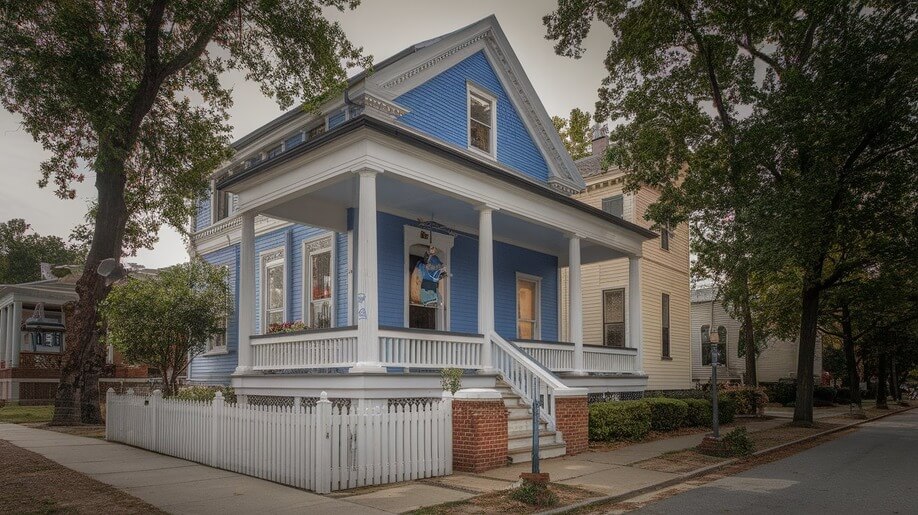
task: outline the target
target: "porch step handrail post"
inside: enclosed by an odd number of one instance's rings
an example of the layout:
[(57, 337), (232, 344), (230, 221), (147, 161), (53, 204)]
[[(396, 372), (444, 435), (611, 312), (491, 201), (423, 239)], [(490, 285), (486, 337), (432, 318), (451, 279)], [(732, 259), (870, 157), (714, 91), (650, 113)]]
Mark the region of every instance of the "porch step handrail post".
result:
[(492, 358), (492, 343), (489, 336), (494, 330), (494, 279), (493, 262), (494, 258), (493, 245), (493, 230), (492, 226), (493, 208), (484, 204), (476, 209), (479, 211), (479, 227), (478, 242), (479, 246), (478, 279), (478, 332), (484, 336), (481, 358), (481, 366), (483, 371), (489, 371), (493, 369)]
[(642, 305), (641, 282), (640, 278), (641, 272), (641, 256), (629, 256), (629, 262), (628, 303), (629, 311), (628, 324), (629, 346), (637, 350), (635, 373), (643, 373), (644, 368), (643, 355), (642, 314)]
[(241, 217), (241, 236), (239, 256), (239, 290), (238, 313), (238, 364), (236, 370), (236, 374), (252, 372), (253, 360), (251, 342), (251, 336), (254, 332), (255, 304), (255, 211), (245, 211)]
[(378, 285), (377, 270), (378, 266), (377, 251), (377, 193), (376, 178), (379, 171), (367, 167), (357, 171), (359, 176), (358, 203), (357, 287), (356, 291), (357, 333), (357, 364), (351, 368), (351, 372), (386, 372), (380, 363), (379, 342)]
[(581, 256), (581, 239), (575, 235), (570, 235), (569, 240), (569, 336), (574, 345), (573, 362), (573, 374), (584, 375), (583, 322)]

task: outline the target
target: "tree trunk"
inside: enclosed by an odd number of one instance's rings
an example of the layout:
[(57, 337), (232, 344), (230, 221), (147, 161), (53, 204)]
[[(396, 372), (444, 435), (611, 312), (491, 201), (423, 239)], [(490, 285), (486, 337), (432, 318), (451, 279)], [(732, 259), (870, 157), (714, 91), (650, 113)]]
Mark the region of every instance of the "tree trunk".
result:
[(98, 331), (93, 336), (84, 364), (82, 372), (81, 385), (80, 406), (81, 422), (87, 424), (102, 424), (103, 420), (100, 408), (101, 395), (99, 381), (102, 374), (106, 355), (106, 348), (101, 344)]
[(850, 391), (850, 402), (860, 407), (862, 403), (860, 392), (860, 379), (857, 368), (857, 362), (855, 352), (855, 345), (851, 320), (850, 310), (847, 304), (842, 304), (842, 318), (843, 346), (845, 358), (846, 369)]
[(877, 375), (878, 379), (877, 384), (877, 391), (875, 404), (877, 408), (884, 409), (888, 409), (887, 398), (888, 393), (887, 390), (887, 355), (885, 349), (880, 348), (878, 352), (877, 369)]
[(756, 364), (756, 353), (757, 349), (753, 329), (753, 322), (750, 310), (748, 299), (744, 302), (744, 342), (739, 343), (745, 347), (745, 380), (746, 384), (754, 387), (758, 386)]
[(97, 304), (106, 297), (110, 290), (110, 285), (97, 272), (98, 265), (105, 259), (112, 258), (120, 262), (125, 225), (128, 217), (124, 197), (126, 181), (124, 170), (124, 161), (117, 158), (110, 142), (104, 143), (100, 140), (97, 173), (95, 182), (98, 196), (93, 237), (83, 272), (76, 285), (77, 300), (74, 307), (73, 317), (68, 320), (66, 331), (68, 350), (64, 356), (51, 425), (72, 425), (80, 422), (81, 411), (91, 415), (99, 412), (98, 394), (88, 396), (87, 403), (94, 403), (94, 408), (85, 408), (81, 399), (81, 386), (85, 384), (83, 372), (89, 370), (91, 376), (93, 367), (87, 367), (100, 344), (96, 335), (98, 328)]
[(889, 385), (891, 392), (891, 396), (893, 400), (897, 402), (901, 401), (901, 393), (898, 382), (898, 376), (897, 372), (896, 359), (894, 355), (890, 357), (890, 362)]
[[(815, 281), (806, 281), (802, 294), (802, 303), (801, 326), (799, 338), (797, 373), (797, 390), (793, 422), (799, 425), (812, 425), (813, 421), (814, 365), (819, 305), (820, 289)], [(822, 274), (814, 274), (817, 278)]]

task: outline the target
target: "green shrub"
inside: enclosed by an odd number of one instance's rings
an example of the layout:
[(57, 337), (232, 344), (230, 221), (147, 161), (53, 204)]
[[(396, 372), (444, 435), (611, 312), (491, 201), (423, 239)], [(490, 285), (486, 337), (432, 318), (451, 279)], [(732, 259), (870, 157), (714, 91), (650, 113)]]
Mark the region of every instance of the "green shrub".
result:
[(765, 389), (761, 387), (754, 387), (742, 385), (724, 385), (721, 389), (721, 395), (725, 395), (733, 399), (736, 405), (735, 410), (737, 414), (746, 415), (755, 415), (768, 404), (769, 398)]
[(711, 402), (705, 399), (684, 399), (687, 406), (687, 414), (685, 418), (684, 425), (689, 426), (710, 426), (712, 421), (712, 407)]
[(826, 403), (831, 404), (835, 403), (838, 392), (836, 388), (829, 386), (816, 386), (814, 389), (814, 400), (819, 401)]
[(656, 431), (671, 431), (679, 428), (683, 426), (688, 410), (688, 406), (685, 401), (677, 399), (661, 398), (652, 398), (643, 400), (649, 407), (651, 415), (651, 428)]
[(796, 382), (792, 380), (782, 380), (766, 386), (767, 394), (771, 401), (785, 405), (795, 402), (796, 398)]
[(222, 394), (226, 403), (236, 403), (236, 396), (232, 387), (218, 386), (196, 386), (198, 385), (180, 388), (178, 393), (173, 397), (181, 400), (204, 401), (212, 401), (219, 390)]
[(734, 421), (736, 412), (736, 402), (729, 396), (722, 394), (718, 396), (718, 419), (720, 424), (727, 424)]
[(529, 505), (543, 507), (549, 507), (558, 504), (559, 500), (556, 494), (550, 490), (547, 484), (536, 483), (524, 480), (521, 485), (510, 492), (510, 498)]
[(463, 370), (456, 368), (445, 368), (441, 370), (441, 385), (444, 391), (448, 391), (452, 394), (455, 394), (461, 387), (461, 381), (463, 374)]
[(754, 445), (748, 434), (746, 427), (740, 426), (727, 433), (723, 437), (723, 442), (732, 455), (737, 456), (748, 456), (754, 452)]
[(593, 441), (641, 440), (651, 429), (651, 412), (650, 407), (644, 400), (632, 400), (595, 403), (589, 406), (589, 438)]

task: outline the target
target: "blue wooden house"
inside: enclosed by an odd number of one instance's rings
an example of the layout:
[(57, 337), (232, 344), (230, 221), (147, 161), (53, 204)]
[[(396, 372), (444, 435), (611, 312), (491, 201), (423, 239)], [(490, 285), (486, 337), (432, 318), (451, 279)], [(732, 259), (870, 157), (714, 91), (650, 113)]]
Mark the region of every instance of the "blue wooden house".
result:
[[(640, 273), (642, 243), (656, 234), (570, 197), (585, 185), (494, 16), (448, 34), (410, 47), (350, 80), (347, 93), (326, 103), (317, 114), (294, 109), (234, 143), (236, 154), (214, 177), (211, 197), (201, 200), (191, 237), (194, 252), (208, 261), (228, 268), (236, 303), (225, 334), (191, 362), (189, 377), (192, 382), (232, 384), (244, 400), (316, 397), (323, 389), (332, 397), (370, 402), (441, 395), (440, 369), (464, 369), (463, 387), (500, 387), (524, 408), (535, 398), (543, 399), (546, 430), (554, 429), (553, 398), (586, 390), (593, 394), (642, 391), (647, 379), (641, 370)], [(583, 342), (580, 265), (627, 257), (630, 269), (628, 345), (623, 348)], [(560, 269), (570, 268), (570, 342), (559, 341)], [(300, 331), (273, 332), (296, 321)]]

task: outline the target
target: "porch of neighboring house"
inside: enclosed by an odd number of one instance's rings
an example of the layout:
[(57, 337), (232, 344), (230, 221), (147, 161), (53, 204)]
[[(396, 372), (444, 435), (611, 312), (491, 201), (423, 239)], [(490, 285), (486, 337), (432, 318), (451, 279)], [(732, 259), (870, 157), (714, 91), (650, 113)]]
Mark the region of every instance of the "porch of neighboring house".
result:
[[(239, 216), (229, 222), (240, 226), (238, 297), (238, 364), (231, 382), (240, 396), (314, 398), (323, 390), (332, 398), (352, 398), (371, 403), (394, 398), (440, 396), (440, 369), (463, 369), (462, 387), (505, 387), (528, 406), (534, 397), (542, 399), (547, 426), (554, 427), (554, 399), (573, 391), (577, 394), (643, 390), (647, 380), (641, 369), (640, 244), (653, 234), (611, 222), (562, 195), (542, 195), (519, 179), (514, 185), (468, 165), (464, 166), (409, 149), (401, 142), (354, 135), (342, 137), (321, 155), (304, 162), (278, 165), (259, 174), (243, 173), (223, 178), (218, 187), (237, 196)], [(308, 318), (311, 309), (325, 312), (329, 328), (265, 335), (269, 323), (290, 322), (282, 305), (287, 293), (275, 288), (289, 272), (281, 259), (276, 273), (270, 265), (276, 256), (269, 250), (256, 251), (256, 215), (327, 230), (332, 262), (303, 264), (303, 289), (308, 294), (300, 310)], [(630, 269), (628, 346), (622, 348), (583, 344), (580, 265), (627, 256)], [(433, 246), (446, 271), (436, 287), (437, 302), (420, 304), (410, 290), (412, 270)], [(559, 268), (570, 267), (570, 342), (559, 341)], [(339, 291), (330, 298), (312, 297), (316, 284), (334, 284)]]

